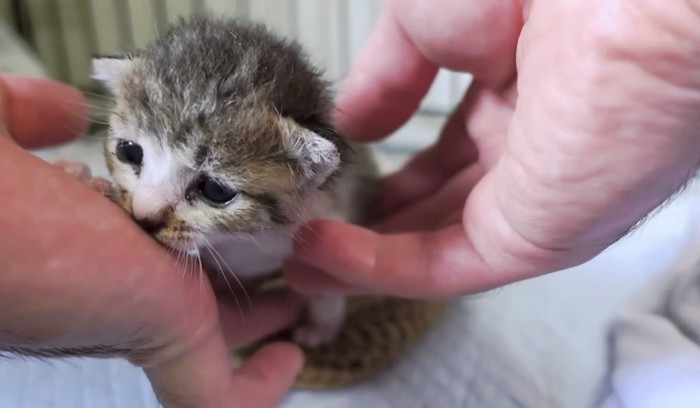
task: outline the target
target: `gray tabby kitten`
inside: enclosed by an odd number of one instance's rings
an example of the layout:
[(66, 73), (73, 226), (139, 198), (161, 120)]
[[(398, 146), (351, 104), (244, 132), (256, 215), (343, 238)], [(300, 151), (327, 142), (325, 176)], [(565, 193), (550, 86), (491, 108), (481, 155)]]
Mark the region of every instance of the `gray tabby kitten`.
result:
[[(117, 98), (104, 151), (120, 202), (141, 227), (166, 247), (199, 255), (207, 265), (228, 265), (239, 279), (258, 279), (276, 274), (291, 250), (292, 237), (298, 227), (310, 219), (333, 218), (360, 223), (373, 190), (375, 168), (369, 153), (364, 146), (350, 146), (334, 128), (331, 120), (332, 102), (327, 85), (297, 44), (278, 38), (259, 25), (200, 17), (180, 22), (145, 51), (123, 58), (101, 58), (93, 60), (93, 77), (103, 82)], [(344, 297), (335, 295), (310, 296), (308, 323), (295, 330), (296, 341), (312, 347), (332, 339), (344, 321)]]

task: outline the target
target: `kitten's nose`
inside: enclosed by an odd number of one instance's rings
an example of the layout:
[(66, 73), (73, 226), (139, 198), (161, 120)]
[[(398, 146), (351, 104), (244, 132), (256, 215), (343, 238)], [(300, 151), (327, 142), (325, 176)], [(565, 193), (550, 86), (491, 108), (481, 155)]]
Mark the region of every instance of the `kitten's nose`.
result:
[(143, 219), (134, 218), (137, 224), (147, 233), (152, 235), (157, 233), (165, 227), (165, 222), (161, 219), (141, 218)]

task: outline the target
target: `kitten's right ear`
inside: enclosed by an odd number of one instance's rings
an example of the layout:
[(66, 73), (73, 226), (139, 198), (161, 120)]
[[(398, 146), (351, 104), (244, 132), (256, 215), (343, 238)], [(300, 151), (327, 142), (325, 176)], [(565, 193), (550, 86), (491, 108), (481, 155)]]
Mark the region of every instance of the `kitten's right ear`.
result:
[(118, 95), (121, 82), (128, 70), (133, 66), (135, 59), (129, 56), (124, 56), (122, 57), (95, 57), (92, 61), (92, 78), (102, 82), (113, 94)]

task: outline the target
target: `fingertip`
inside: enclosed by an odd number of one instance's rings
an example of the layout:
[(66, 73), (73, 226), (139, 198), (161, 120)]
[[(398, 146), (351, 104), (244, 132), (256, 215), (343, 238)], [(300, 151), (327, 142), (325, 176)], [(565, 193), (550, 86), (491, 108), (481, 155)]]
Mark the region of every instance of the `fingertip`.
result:
[(302, 296), (287, 289), (278, 289), (268, 292), (261, 293), (250, 299), (249, 306), (244, 308), (239, 301), (233, 301), (229, 299), (219, 299), (219, 315), (223, 333), (229, 347), (235, 349), (254, 343), (272, 334), (291, 327), (301, 319), (306, 305)]
[(360, 290), (354, 286), (365, 286), (363, 281), (357, 281), (358, 276), (365, 276), (372, 273), (374, 269), (378, 250), (381, 243), (381, 236), (375, 232), (360, 226), (350, 224), (339, 221), (324, 220), (311, 222), (295, 237), (294, 250), (294, 256), (306, 265), (302, 267), (297, 264), (292, 263), (289, 268), (292, 273), (297, 272), (303, 273), (297, 268), (312, 267), (319, 271), (313, 275), (319, 282), (310, 282), (307, 277), (306, 283), (297, 282), (297, 285), (306, 285), (308, 290), (337, 291), (344, 293), (354, 293)]
[(294, 249), (296, 254), (304, 260), (306, 256), (312, 256), (318, 253), (320, 250), (329, 246), (343, 246), (344, 242), (350, 244), (353, 240), (357, 240), (356, 236), (362, 236), (371, 241), (376, 234), (359, 226), (336, 220), (312, 220), (300, 228), (295, 235), (294, 240)]
[(354, 63), (341, 88), (334, 113), (334, 120), (340, 131), (352, 140), (369, 142), (386, 137), (397, 129), (415, 113), (438, 73), (439, 67), (427, 59), (406, 35), (395, 15), (394, 7), (391, 2), (386, 4), (366, 45)]
[(289, 370), (289, 373), (295, 378), (301, 371), (304, 365), (305, 357), (303, 352), (300, 347), (292, 343), (284, 342), (274, 342), (265, 347), (266, 352), (269, 353), (271, 361), (275, 361), (281, 364), (286, 364)]
[(265, 346), (254, 355), (238, 370), (237, 375), (244, 376), (248, 379), (260, 384), (269, 384), (283, 382), (291, 385), (294, 380), (302, 370), (304, 363), (304, 355), (301, 349), (297, 346), (291, 343), (281, 342), (274, 342)]
[(3, 117), (11, 134), (19, 144), (27, 148), (33, 148), (66, 142), (78, 135), (84, 134), (88, 127), (89, 107), (83, 94), (78, 90), (70, 86), (46, 79), (26, 77), (17, 75), (3, 74), (0, 78), (0, 89), (2, 100)]
[(294, 236), (293, 247), (295, 254), (302, 257), (310, 253), (314, 253), (326, 238), (326, 234), (330, 223), (331, 224), (335, 221), (317, 220), (312, 220), (300, 227)]

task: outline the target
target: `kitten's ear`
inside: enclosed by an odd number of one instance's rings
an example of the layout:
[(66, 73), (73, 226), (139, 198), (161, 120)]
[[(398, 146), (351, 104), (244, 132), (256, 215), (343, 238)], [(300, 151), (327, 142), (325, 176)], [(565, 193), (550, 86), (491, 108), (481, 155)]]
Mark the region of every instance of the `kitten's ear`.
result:
[(121, 57), (95, 57), (92, 61), (92, 78), (102, 82), (113, 94), (117, 95), (119, 92), (119, 87), (124, 76), (133, 65), (135, 60), (134, 58), (127, 56)]
[(341, 157), (339, 149), (333, 142), (310, 130), (300, 126), (288, 119), (283, 119), (286, 124), (285, 128), (288, 147), (293, 157), (297, 159), (300, 163), (304, 172), (304, 177), (316, 186), (320, 186), (325, 183), (332, 174), (339, 170), (341, 163)]

